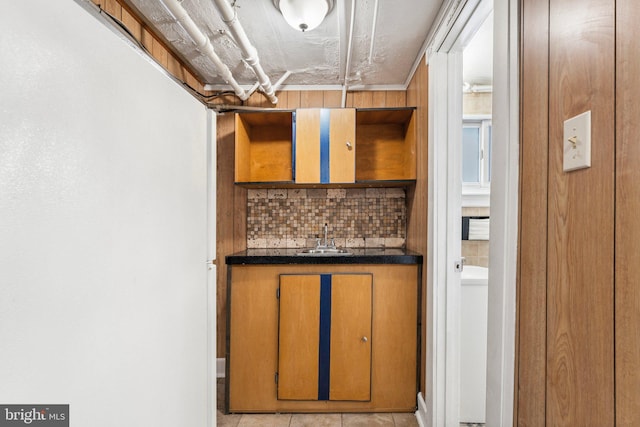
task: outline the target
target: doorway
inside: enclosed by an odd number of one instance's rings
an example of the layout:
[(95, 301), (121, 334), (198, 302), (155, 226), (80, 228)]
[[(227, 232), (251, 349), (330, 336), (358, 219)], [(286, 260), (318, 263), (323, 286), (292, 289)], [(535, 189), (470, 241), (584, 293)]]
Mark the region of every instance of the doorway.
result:
[[(460, 299), (459, 377), (460, 391), (458, 418), (461, 427), (486, 425), (486, 413), (487, 328), (490, 209), (493, 63), (493, 11), (482, 8), (473, 13), (467, 26), (470, 30), (468, 39), (461, 37), (462, 46), (462, 135), (458, 143), (461, 147), (460, 161), (461, 165), (461, 213), (462, 219), (461, 252)], [(460, 219), (452, 215), (451, 220), (455, 221)]]
[(488, 197), (491, 208), (490, 252), (488, 282), (486, 400), (486, 425), (496, 426), (511, 425), (513, 418), (513, 378), (515, 338), (515, 287), (516, 265), (518, 173), (518, 86), (517, 35), (518, 25), (517, 0), (469, 0), (456, 9), (429, 50), (429, 141), (427, 291), (427, 321), (430, 325), (427, 340), (427, 367), (424, 426), (460, 426), (460, 367), (461, 297), (460, 274), (456, 269), (461, 260), (461, 166), (463, 67), (463, 49), (493, 9), (494, 29), (493, 42), (494, 54), (491, 133), (491, 191)]

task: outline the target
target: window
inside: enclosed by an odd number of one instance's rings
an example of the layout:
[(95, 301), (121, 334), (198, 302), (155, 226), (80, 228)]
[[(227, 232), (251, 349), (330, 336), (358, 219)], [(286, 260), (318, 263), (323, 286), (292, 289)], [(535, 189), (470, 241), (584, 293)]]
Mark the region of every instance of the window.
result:
[[(491, 140), (492, 134), (491, 119), (488, 117), (472, 117), (471, 116), (463, 118), (462, 146), (462, 163), (461, 167), (462, 175), (462, 184), (463, 206), (488, 206), (488, 198), (490, 191), (491, 157)], [(471, 199), (477, 199), (474, 203)]]

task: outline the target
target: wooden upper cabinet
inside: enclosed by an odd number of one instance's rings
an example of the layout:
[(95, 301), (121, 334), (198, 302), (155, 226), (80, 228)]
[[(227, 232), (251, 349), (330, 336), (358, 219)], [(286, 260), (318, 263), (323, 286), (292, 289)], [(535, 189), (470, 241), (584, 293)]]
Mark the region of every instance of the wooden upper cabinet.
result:
[(235, 149), (235, 182), (246, 185), (305, 186), (341, 184), (370, 186), (416, 180), (416, 160), (417, 138), (415, 108), (375, 109), (312, 108), (288, 111), (249, 112), (236, 114)]
[(295, 153), (295, 184), (315, 184), (354, 183), (356, 174), (355, 169), (356, 162), (355, 109), (296, 109), (294, 149)]
[(417, 164), (416, 159), (417, 139), (415, 111), (413, 108), (399, 108), (397, 109), (368, 109), (358, 110), (356, 114), (356, 121), (358, 154), (356, 158), (356, 181), (396, 181), (413, 180), (417, 178), (416, 170)]
[(236, 114), (235, 119), (235, 183), (292, 182), (293, 178), (292, 171), (292, 142), (293, 114), (290, 110), (282, 112), (255, 112)]

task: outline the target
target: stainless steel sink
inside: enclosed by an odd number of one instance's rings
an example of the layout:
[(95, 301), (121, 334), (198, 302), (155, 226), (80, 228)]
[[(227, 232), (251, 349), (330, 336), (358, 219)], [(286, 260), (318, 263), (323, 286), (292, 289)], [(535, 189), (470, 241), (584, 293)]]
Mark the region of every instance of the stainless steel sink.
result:
[(298, 256), (349, 256), (353, 254), (345, 249), (339, 248), (335, 246), (335, 241), (333, 238), (329, 239), (328, 236), (328, 225), (329, 224), (325, 223), (323, 229), (324, 239), (316, 238), (316, 247), (312, 248), (306, 248), (297, 253)]
[(353, 254), (346, 249), (338, 248), (306, 248), (297, 253), (298, 256), (349, 256)]

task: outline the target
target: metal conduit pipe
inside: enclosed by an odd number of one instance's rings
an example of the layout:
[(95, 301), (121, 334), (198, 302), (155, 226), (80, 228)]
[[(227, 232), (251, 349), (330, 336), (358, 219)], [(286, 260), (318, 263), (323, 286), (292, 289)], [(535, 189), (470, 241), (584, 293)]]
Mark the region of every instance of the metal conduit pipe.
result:
[(282, 84), (292, 73), (291, 71), (287, 70), (283, 75), (273, 86), (274, 91), (278, 90), (279, 88)]
[(235, 93), (240, 99), (244, 101), (248, 99), (249, 95), (237, 82), (229, 69), (221, 60), (214, 50), (209, 39), (197, 26), (183, 7), (178, 0), (161, 0), (162, 3), (186, 31), (195, 43), (199, 51), (214, 63), (224, 81), (232, 87)]
[(346, 61), (344, 81), (342, 93), (342, 97), (341, 104), (343, 108), (346, 106), (346, 98), (348, 87), (348, 83), (350, 75), (352, 51), (353, 36), (355, 13), (355, 6), (356, 0), (352, 0), (351, 5), (351, 11), (349, 31), (347, 57)]
[(368, 62), (370, 64), (372, 64), (374, 45), (375, 36), (377, 25), (377, 21), (379, 5), (379, 0), (375, 0), (373, 19), (372, 24), (371, 37), (369, 53)]
[(252, 45), (237, 17), (236, 10), (229, 4), (227, 0), (213, 0), (218, 9), (223, 20), (229, 28), (240, 49), (241, 49), (244, 60), (250, 65), (257, 77), (263, 92), (273, 104), (277, 103), (278, 99), (275, 95), (271, 82), (261, 66), (256, 48)]

